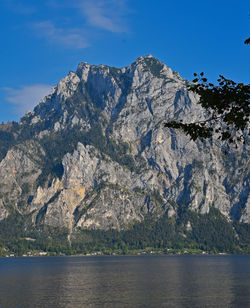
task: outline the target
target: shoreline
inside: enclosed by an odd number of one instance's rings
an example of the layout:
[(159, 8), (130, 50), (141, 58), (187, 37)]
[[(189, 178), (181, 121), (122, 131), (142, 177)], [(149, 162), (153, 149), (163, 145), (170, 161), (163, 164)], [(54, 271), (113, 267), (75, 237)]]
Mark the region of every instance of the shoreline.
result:
[(180, 253), (168, 253), (170, 254), (164, 253), (140, 254), (138, 253), (134, 254), (131, 253), (131, 254), (127, 253), (129, 254), (74, 254), (70, 255), (62, 254), (55, 255), (51, 254), (41, 255), (24, 255), (20, 256), (16, 255), (12, 255), (0, 256), (0, 259), (5, 259), (26, 258), (48, 258), (53, 257), (51, 258), (58, 257), (88, 257), (92, 258), (97, 257), (151, 257), (155, 256), (168, 257), (175, 257), (182, 256), (180, 257), (186, 256), (184, 257), (193, 256), (202, 256), (206, 257), (213, 256), (250, 256), (250, 254), (246, 253), (234, 253), (236, 254), (230, 253)]

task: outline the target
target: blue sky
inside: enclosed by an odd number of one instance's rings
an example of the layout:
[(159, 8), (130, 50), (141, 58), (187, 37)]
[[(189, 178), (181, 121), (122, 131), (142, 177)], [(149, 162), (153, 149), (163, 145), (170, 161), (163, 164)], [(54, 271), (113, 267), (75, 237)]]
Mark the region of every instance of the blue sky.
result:
[(229, 0), (205, 1), (135, 0), (45, 0), (41, 1), (27, 0), (0, 0), (0, 15), (1, 37), (0, 60), (1, 69), (0, 80), (0, 121), (17, 120), (24, 114), (26, 110), (31, 110), (39, 100), (71, 70), (75, 70), (79, 62), (83, 61), (92, 64), (103, 64), (119, 67), (127, 66), (139, 56), (151, 54), (179, 73), (182, 77), (192, 80), (194, 72), (204, 71), (207, 77), (214, 82), (219, 74), (239, 82), (249, 83), (250, 71), (250, 47), (243, 44), (244, 40), (249, 36), (250, 20), (248, 16), (250, 9), (249, 1), (243, 0), (235, 1)]

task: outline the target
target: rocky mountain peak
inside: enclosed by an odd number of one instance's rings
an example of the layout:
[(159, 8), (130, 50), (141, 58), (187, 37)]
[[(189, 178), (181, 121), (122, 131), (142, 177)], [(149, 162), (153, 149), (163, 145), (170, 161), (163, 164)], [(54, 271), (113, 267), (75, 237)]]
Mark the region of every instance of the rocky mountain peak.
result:
[(8, 132), (9, 142), (1, 155), (0, 168), (0, 219), (5, 219), (13, 209), (32, 218), (32, 223), (67, 228), (72, 231), (76, 228), (123, 229), (143, 220), (146, 215), (160, 217), (165, 213), (172, 217), (177, 217), (182, 207), (204, 214), (209, 212), (211, 207), (216, 207), (229, 220), (250, 221), (249, 175), (248, 153), (246, 148), (241, 148), (227, 156), (220, 150), (224, 144), (201, 141), (194, 142), (180, 132), (164, 128), (163, 123), (169, 119), (181, 119), (187, 121), (202, 119), (204, 115), (198, 102), (199, 97), (188, 91), (187, 81), (151, 55), (137, 58), (129, 67), (117, 68), (101, 65), (93, 65), (83, 62), (79, 64), (76, 72), (71, 71), (31, 112), (23, 117), (13, 136)]
[(142, 70), (142, 71), (151, 73), (153, 78), (155, 77), (158, 78), (166, 78), (175, 79), (175, 76), (170, 68), (163, 63), (159, 60), (151, 55), (145, 55), (147, 56), (137, 58), (133, 65), (137, 67), (137, 69)]

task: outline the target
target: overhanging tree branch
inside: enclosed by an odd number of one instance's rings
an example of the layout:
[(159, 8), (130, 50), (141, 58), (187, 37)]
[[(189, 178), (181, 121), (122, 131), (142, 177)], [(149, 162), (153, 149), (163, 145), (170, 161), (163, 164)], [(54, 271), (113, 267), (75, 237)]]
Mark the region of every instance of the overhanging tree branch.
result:
[(178, 122), (174, 120), (164, 124), (165, 127), (178, 129), (182, 129), (186, 135), (189, 135), (192, 140), (196, 140), (198, 137), (205, 138), (210, 138), (214, 136), (218, 139), (225, 140), (229, 143), (246, 142), (246, 132), (249, 127), (250, 103), (250, 84), (246, 85), (242, 83), (237, 83), (220, 75), (217, 86), (208, 82), (207, 78), (204, 78), (204, 73), (200, 73), (199, 75), (195, 74), (194, 84), (189, 87), (190, 90), (196, 93), (200, 96), (199, 104), (203, 107), (209, 117), (204, 120), (191, 123), (184, 123), (181, 121)]

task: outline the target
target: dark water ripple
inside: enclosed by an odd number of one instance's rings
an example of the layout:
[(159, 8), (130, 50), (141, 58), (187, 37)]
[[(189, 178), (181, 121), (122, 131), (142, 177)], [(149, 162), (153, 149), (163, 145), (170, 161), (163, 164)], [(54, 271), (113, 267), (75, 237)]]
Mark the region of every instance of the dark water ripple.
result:
[(57, 257), (0, 259), (0, 307), (44, 307), (48, 308), (55, 307), (167, 307), (250, 307), (250, 256), (143, 256), (129, 257)]

